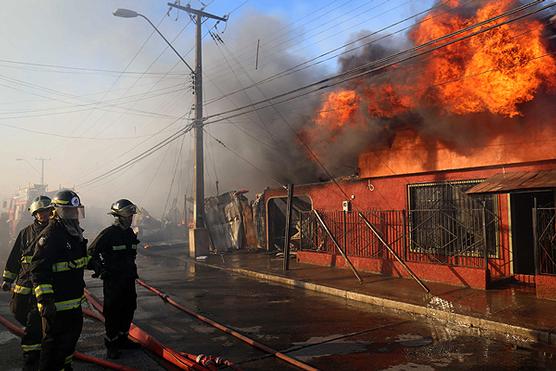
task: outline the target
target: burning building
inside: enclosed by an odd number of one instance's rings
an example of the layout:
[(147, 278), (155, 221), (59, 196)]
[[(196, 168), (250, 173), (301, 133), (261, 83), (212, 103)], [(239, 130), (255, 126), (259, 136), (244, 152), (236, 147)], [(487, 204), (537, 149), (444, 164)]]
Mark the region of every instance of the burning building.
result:
[[(411, 63), (394, 64), (376, 73), (362, 76), (323, 97), (322, 103), (313, 120), (299, 134), (308, 149), (308, 157), (317, 158), (335, 173), (357, 161), (357, 174), (324, 182), (295, 186), (293, 231), (297, 235), (298, 259), (304, 262), (341, 267), (347, 263), (336, 251), (331, 239), (335, 239), (356, 267), (363, 270), (398, 276), (408, 275), (364, 223), (359, 213), (369, 219), (398, 256), (422, 279), (479, 288), (510, 279), (536, 285), (538, 296), (556, 297), (556, 238), (555, 205), (556, 173), (556, 60), (554, 54), (554, 32), (546, 16), (524, 17), (515, 22), (505, 23), (507, 16), (497, 20), (497, 26), (490, 29), (492, 18), (519, 6), (518, 2), (507, 0), (473, 3), (454, 1), (445, 2), (416, 23), (407, 35), (413, 48), (431, 44), (430, 51), (413, 59)], [(283, 189), (265, 191), (267, 247), (272, 248), (283, 242), (284, 226), (275, 220), (283, 218), (280, 206), (286, 194)], [(347, 70), (395, 53), (389, 46), (368, 44), (362, 53), (342, 58), (341, 65)], [(311, 210), (318, 210), (333, 235), (327, 235)], [(445, 45), (436, 49), (431, 41), (442, 37)], [(456, 43), (456, 37), (477, 34)]]

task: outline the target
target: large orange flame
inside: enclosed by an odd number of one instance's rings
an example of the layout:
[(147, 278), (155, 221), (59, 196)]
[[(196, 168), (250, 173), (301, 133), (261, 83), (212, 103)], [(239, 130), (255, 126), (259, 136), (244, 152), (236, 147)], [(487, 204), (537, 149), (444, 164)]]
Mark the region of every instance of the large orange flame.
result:
[(357, 94), (354, 90), (342, 90), (330, 93), (327, 98), (318, 114), (316, 122), (319, 125), (324, 125), (333, 128), (338, 128), (344, 126), (348, 121), (352, 120), (359, 106), (359, 98)]
[[(541, 37), (543, 27), (540, 21), (529, 19), (525, 21), (506, 24), (458, 43), (453, 44), (434, 52), (424, 69), (423, 75), (427, 78), (419, 80), (419, 86), (426, 88), (427, 84), (432, 86), (435, 103), (447, 113), (460, 115), (469, 113), (488, 112), (509, 117), (520, 115), (519, 104), (533, 100), (543, 81), (552, 86), (556, 83), (556, 64), (553, 56), (549, 55)], [(508, 0), (490, 1), (477, 11), (473, 18), (468, 19), (452, 14), (440, 14), (429, 21), (419, 24), (411, 33), (412, 40), (418, 45), (471, 24), (484, 21), (509, 9), (516, 2)]]
[[(338, 130), (361, 124), (362, 116), (354, 114), (360, 106), (368, 115), (365, 120), (396, 118), (404, 113), (423, 110), (444, 116), (460, 116), (473, 113), (486, 113), (509, 118), (523, 115), (522, 104), (533, 100), (543, 88), (556, 87), (556, 59), (549, 51), (542, 37), (543, 23), (530, 17), (519, 21), (503, 25), (470, 38), (438, 49), (410, 64), (403, 64), (394, 67), (382, 74), (358, 81), (355, 88), (330, 93), (324, 98), (321, 108), (315, 117), (313, 130), (330, 130), (332, 140)], [(491, 0), (472, 13), (459, 11), (459, 1), (452, 0), (430, 13), (410, 31), (409, 38), (415, 45), (419, 45), (495, 16), (516, 6), (518, 2), (511, 0)], [(482, 27), (492, 26), (493, 21)]]

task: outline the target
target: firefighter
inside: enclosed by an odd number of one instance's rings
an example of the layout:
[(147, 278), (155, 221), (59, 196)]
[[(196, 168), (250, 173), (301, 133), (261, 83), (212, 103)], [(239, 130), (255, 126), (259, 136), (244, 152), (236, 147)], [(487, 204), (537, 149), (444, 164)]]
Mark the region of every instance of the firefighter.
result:
[(53, 197), (52, 202), (54, 209), (53, 217), (48, 225), (41, 233), (36, 243), (35, 252), (31, 261), (31, 272), (34, 291), (38, 304), (38, 309), (41, 316), (43, 332), (40, 359), (40, 370), (72, 370), (72, 359), (76, 344), (82, 330), (83, 320), (81, 304), (84, 299), (84, 286), (83, 273), (88, 261), (86, 246), (87, 241), (83, 236), (83, 231), (79, 224), (79, 220), (83, 215), (83, 208), (79, 196), (71, 190), (61, 190)]
[(95, 271), (93, 278), (98, 277), (103, 280), (104, 305), (103, 312), (105, 319), (105, 342), (108, 358), (115, 359), (121, 355), (120, 349), (135, 349), (141, 346), (128, 338), (129, 331), (136, 307), (136, 294), (135, 281), (138, 277), (136, 263), (137, 244), (140, 242), (131, 227), (133, 217), (137, 212), (137, 206), (127, 199), (121, 199), (112, 204), (109, 214), (115, 217), (114, 223), (100, 232), (98, 236), (89, 247), (89, 254), (91, 258), (89, 268)]
[(41, 346), (41, 321), (34, 295), (32, 295), (32, 285), (30, 271), (30, 265), (34, 250), (35, 243), (40, 233), (47, 226), (52, 212), (51, 199), (45, 196), (39, 196), (33, 200), (28, 210), (34, 218), (34, 222), (20, 231), (8, 258), (3, 276), (2, 290), (9, 291), (13, 283), (15, 283), (12, 289), (12, 298), (10, 302), (10, 307), (15, 317), (25, 328), (21, 343), (24, 360), (24, 370), (37, 369)]

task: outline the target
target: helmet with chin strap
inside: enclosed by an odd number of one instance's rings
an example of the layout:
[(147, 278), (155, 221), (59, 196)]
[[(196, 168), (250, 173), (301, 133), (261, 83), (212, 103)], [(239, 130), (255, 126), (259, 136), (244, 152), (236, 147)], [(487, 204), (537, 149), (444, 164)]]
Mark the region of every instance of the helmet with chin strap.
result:
[(137, 213), (137, 206), (127, 199), (120, 199), (112, 204), (109, 214), (118, 217), (129, 217)]
[(41, 196), (36, 197), (30, 205), (28, 209), (28, 211), (32, 214), (30, 215), (35, 215), (35, 213), (47, 210), (51, 210), (53, 207), (51, 203), (51, 199), (49, 197), (41, 195)]

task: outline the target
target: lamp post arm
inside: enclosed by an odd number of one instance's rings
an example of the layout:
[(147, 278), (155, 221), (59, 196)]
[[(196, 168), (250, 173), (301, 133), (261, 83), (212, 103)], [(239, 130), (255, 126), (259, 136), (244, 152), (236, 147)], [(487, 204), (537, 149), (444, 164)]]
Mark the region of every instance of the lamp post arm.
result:
[(193, 74), (195, 72), (191, 67), (185, 60), (181, 55), (172, 45), (166, 38), (150, 20), (145, 16), (139, 13), (137, 14), (140, 18), (141, 17), (147, 21), (154, 29), (163, 39), (167, 44), (183, 62)]

